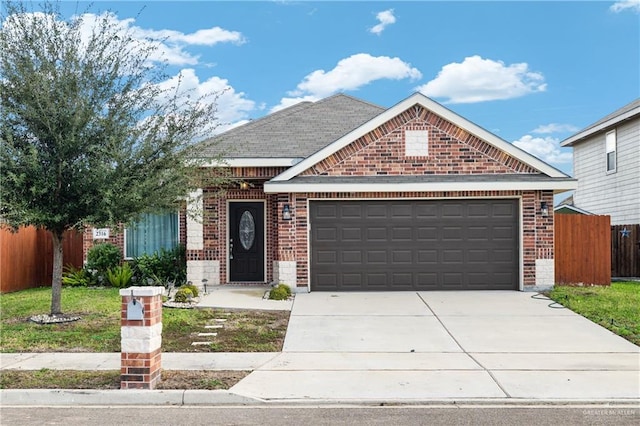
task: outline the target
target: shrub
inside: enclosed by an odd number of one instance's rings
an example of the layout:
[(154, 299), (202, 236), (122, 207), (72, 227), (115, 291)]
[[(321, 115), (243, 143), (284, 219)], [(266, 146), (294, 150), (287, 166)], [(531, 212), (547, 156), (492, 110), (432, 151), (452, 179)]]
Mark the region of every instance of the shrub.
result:
[(193, 284), (187, 284), (185, 285), (184, 285), (180, 288), (183, 288), (191, 290), (193, 297), (198, 297), (199, 295), (199, 291), (198, 287)]
[(65, 266), (65, 272), (63, 273), (62, 282), (65, 285), (76, 287), (85, 287), (93, 284), (93, 277), (90, 272), (83, 268), (76, 268), (72, 265)]
[(291, 291), (290, 287), (285, 284), (278, 284), (277, 286), (272, 288), (269, 293), (269, 299), (274, 300), (284, 300), (288, 299), (291, 295)]
[(106, 276), (109, 283), (114, 287), (119, 288), (123, 288), (128, 287), (131, 281), (133, 274), (133, 272), (129, 264), (126, 261), (123, 265), (112, 268), (107, 270)]
[(192, 291), (188, 288), (182, 287), (184, 288), (180, 288), (175, 294), (174, 297), (174, 301), (177, 302), (184, 303), (189, 302), (193, 295)]
[(147, 285), (150, 279), (152, 285), (164, 285), (165, 287), (171, 282), (178, 286), (186, 282), (186, 250), (183, 244), (172, 250), (168, 250), (162, 249), (152, 255), (145, 254), (138, 257), (133, 260), (133, 269), (136, 282), (140, 285)]
[(122, 259), (121, 250), (116, 246), (110, 243), (101, 243), (95, 245), (88, 251), (86, 269), (93, 270), (97, 272), (101, 276), (105, 276), (108, 270), (117, 266), (121, 263)]

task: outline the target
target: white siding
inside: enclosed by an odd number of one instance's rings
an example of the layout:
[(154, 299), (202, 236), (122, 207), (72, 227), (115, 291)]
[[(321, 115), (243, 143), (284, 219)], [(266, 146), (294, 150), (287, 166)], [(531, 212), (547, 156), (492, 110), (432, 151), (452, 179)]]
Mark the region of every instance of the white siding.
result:
[(578, 187), (574, 194), (574, 202), (575, 206), (596, 214), (611, 215), (611, 225), (622, 224), (635, 224), (640, 223), (640, 119), (635, 119), (616, 127), (617, 141), (617, 165), (615, 173), (606, 173), (606, 157), (605, 142), (606, 132), (602, 132), (574, 146), (574, 173), (578, 181)]

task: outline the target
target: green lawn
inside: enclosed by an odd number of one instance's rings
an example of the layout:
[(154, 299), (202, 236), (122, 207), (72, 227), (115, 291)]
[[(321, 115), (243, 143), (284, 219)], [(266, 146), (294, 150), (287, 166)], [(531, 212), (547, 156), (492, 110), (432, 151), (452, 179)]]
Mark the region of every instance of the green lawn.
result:
[(575, 312), (625, 338), (635, 344), (640, 346), (640, 282), (613, 282), (610, 287), (594, 287), (556, 286), (549, 295), (552, 299)]
[[(0, 352), (120, 352), (120, 299), (119, 290), (115, 288), (70, 288), (63, 288), (62, 297), (63, 313), (81, 316), (81, 320), (64, 324), (40, 325), (28, 320), (33, 315), (50, 313), (51, 288), (38, 288), (0, 295)], [(241, 311), (227, 312), (217, 309), (179, 309), (163, 308), (163, 352), (238, 352), (281, 351), (290, 312), (280, 311)], [(225, 318), (224, 329), (217, 329), (218, 334), (211, 345), (191, 346), (192, 342), (198, 340), (197, 333), (206, 331), (203, 326), (213, 323), (216, 318)]]

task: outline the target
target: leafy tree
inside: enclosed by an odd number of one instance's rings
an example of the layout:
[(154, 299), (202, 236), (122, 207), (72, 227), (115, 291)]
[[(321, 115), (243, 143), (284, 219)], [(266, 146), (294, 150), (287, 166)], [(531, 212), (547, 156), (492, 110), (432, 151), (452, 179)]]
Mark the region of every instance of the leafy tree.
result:
[(0, 216), (12, 227), (31, 225), (49, 230), (53, 236), (53, 269), (51, 315), (61, 314), (62, 242), (64, 232), (71, 228), (82, 229), (85, 225), (106, 226), (133, 221), (142, 213), (176, 208), (178, 202), (199, 185), (198, 166), (192, 153), (194, 144), (215, 121), (215, 104), (218, 94), (211, 94), (208, 101), (186, 95), (179, 83), (171, 86), (164, 74), (166, 67), (153, 61), (158, 55), (160, 40), (139, 40), (120, 26), (112, 13), (97, 15), (87, 14), (64, 19), (57, 3), (45, 3), (39, 12), (29, 11), (22, 3), (4, 2), (0, 41)]

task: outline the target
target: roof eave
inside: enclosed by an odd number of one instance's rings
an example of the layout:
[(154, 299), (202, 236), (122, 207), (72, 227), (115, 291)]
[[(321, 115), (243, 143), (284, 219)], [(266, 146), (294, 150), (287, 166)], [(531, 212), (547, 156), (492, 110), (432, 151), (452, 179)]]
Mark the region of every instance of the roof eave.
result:
[(595, 126), (587, 128), (564, 140), (560, 144), (561, 147), (567, 147), (572, 146), (584, 139), (588, 138), (590, 136), (603, 131), (622, 122), (633, 118), (637, 115), (640, 115), (640, 106), (639, 106)]
[(419, 104), (429, 110), (510, 155), (529, 165), (535, 169), (551, 177), (568, 177), (564, 173), (532, 155), (501, 139), (497, 136), (480, 127), (420, 93), (415, 93), (337, 140), (302, 161), (274, 178), (273, 181), (286, 181), (296, 176), (300, 173), (318, 163), (346, 146), (350, 143), (370, 132), (414, 105)]
[(291, 167), (303, 160), (303, 158), (269, 158), (259, 157), (251, 158), (247, 157), (245, 158), (224, 158), (221, 162), (215, 161), (211, 161), (203, 163), (203, 167)]
[(362, 193), (379, 192), (426, 192), (459, 191), (541, 190), (552, 190), (556, 193), (577, 189), (577, 180), (573, 179), (559, 180), (552, 180), (540, 182), (505, 181), (467, 182), (421, 182), (399, 183), (321, 183), (278, 181), (274, 179), (264, 184), (264, 193), (294, 193), (317, 192), (358, 192)]

